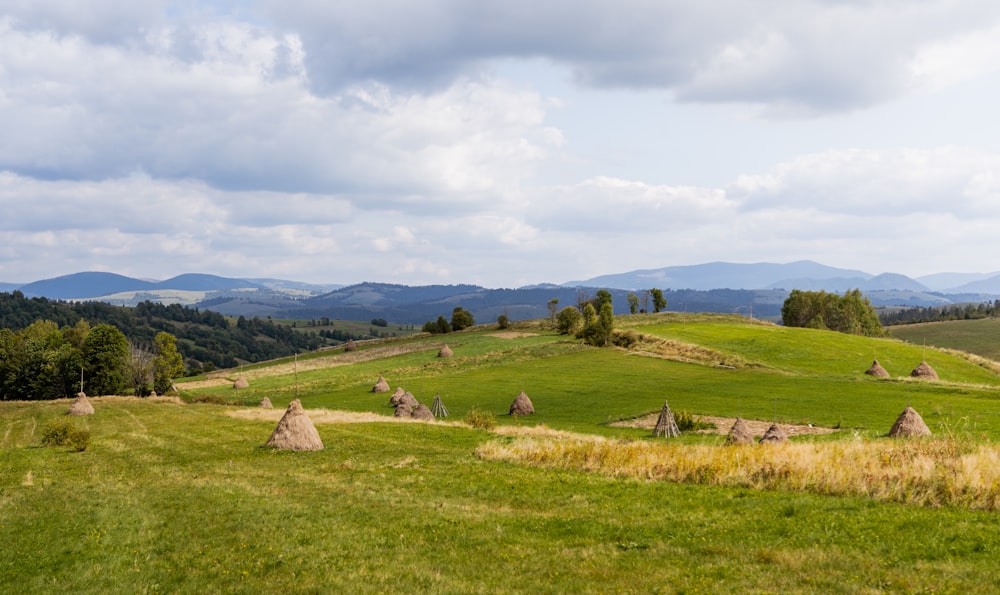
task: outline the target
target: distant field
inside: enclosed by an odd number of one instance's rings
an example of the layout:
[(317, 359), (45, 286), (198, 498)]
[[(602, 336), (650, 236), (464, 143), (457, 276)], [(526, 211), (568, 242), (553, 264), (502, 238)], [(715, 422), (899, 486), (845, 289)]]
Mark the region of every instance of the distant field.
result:
[(991, 318), (987, 319), (947, 321), (909, 325), (888, 326), (891, 336), (919, 345), (927, 344), (932, 346), (962, 350), (1000, 361), (1000, 318)]
[[(183, 398), (234, 403), (244, 406), (114, 397), (92, 399), (96, 414), (73, 421), (91, 432), (90, 446), (83, 452), (40, 446), (42, 428), (65, 413), (69, 401), (0, 403), (0, 592), (330, 592), (373, 593), (808, 592), (837, 593), (993, 591), (1000, 582), (1000, 481), (995, 472), (1000, 436), (1000, 374), (960, 356), (891, 339), (871, 339), (749, 322), (739, 317), (666, 314), (620, 318), (618, 324), (636, 332), (634, 349), (593, 348), (534, 324), (501, 334), (492, 329), (360, 344), (353, 353), (338, 349), (243, 368), (251, 388), (232, 389), (238, 369), (179, 383)], [(727, 449), (718, 433), (652, 440), (648, 431), (608, 424), (658, 410), (666, 399), (675, 411), (807, 423), (838, 428), (832, 435), (794, 437), (790, 447)], [(314, 415), (326, 449), (307, 453), (276, 452), (262, 448), (284, 406), (297, 395)], [(428, 403), (439, 394), (452, 414), (445, 423), (394, 423), (385, 395), (370, 392), (379, 374)], [(911, 443), (883, 437), (907, 404), (918, 409), (937, 438)], [(460, 423), (473, 408), (494, 414), (498, 428), (491, 433)], [(521, 389), (532, 398), (537, 414), (511, 419), (506, 409)], [(909, 380), (908, 372), (925, 358), (943, 378), (937, 383)], [(347, 415), (320, 414), (320, 409), (375, 413), (381, 421), (346, 422)], [(862, 374), (876, 356), (894, 378), (878, 381)], [(269, 413), (254, 406), (266, 395), (278, 409)], [(456, 355), (436, 357), (445, 342)]]

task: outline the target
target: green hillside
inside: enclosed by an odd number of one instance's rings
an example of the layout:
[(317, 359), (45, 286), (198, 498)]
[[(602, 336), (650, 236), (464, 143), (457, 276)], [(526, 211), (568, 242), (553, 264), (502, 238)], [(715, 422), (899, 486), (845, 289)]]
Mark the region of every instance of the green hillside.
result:
[(986, 318), (982, 319), (957, 320), (907, 325), (897, 325), (888, 328), (892, 336), (911, 343), (961, 350), (977, 354), (990, 359), (1000, 361), (1000, 318)]
[[(995, 559), (1000, 550), (1000, 478), (987, 472), (973, 481), (953, 470), (1000, 457), (1000, 374), (960, 356), (889, 339), (868, 339), (750, 322), (740, 317), (671, 314), (618, 318), (619, 326), (633, 331), (631, 348), (592, 348), (531, 323), (503, 334), (495, 329), (359, 343), (356, 351), (333, 350), (231, 370), (179, 383), (183, 399), (92, 398), (95, 415), (66, 418), (70, 401), (0, 402), (0, 592), (391, 592), (447, 593), (730, 592), (984, 592), (1000, 582)], [(789, 446), (725, 448), (720, 434), (686, 434), (677, 440), (651, 439), (649, 430), (612, 426), (609, 422), (660, 410), (666, 398), (675, 411), (840, 427), (830, 435), (793, 437)], [(793, 477), (774, 452), (801, 459), (808, 448), (867, 453), (862, 465), (843, 464), (843, 472), (906, 474), (885, 487), (845, 480), (840, 487), (761, 488)], [(687, 452), (729, 457), (738, 467), (761, 465), (746, 484), (715, 484), (709, 471), (695, 471), (691, 482), (675, 483), (630, 453), (662, 447), (666, 455), (680, 460)], [(262, 448), (285, 407), (297, 395), (311, 414), (326, 448), (313, 452), (283, 452)], [(388, 395), (370, 392), (379, 374), (426, 402), (439, 394), (452, 414), (445, 423), (391, 423)], [(907, 442), (883, 437), (907, 403), (919, 410), (936, 438)], [(68, 420), (91, 435), (85, 450), (41, 446), (41, 437), (55, 420)], [(492, 455), (493, 450), (531, 446), (566, 449), (560, 466)], [(592, 440), (612, 454), (579, 467), (568, 455)], [(460, 423), (472, 409), (494, 413), (498, 428), (489, 432)], [(515, 418), (504, 414), (521, 389), (532, 398), (537, 414)], [(940, 382), (912, 381), (906, 375), (923, 357), (940, 373)], [(880, 381), (862, 374), (876, 355), (894, 377)], [(251, 387), (235, 390), (232, 381), (242, 373)], [(276, 405), (274, 411), (255, 407), (266, 396)], [(455, 355), (436, 357), (444, 341)]]

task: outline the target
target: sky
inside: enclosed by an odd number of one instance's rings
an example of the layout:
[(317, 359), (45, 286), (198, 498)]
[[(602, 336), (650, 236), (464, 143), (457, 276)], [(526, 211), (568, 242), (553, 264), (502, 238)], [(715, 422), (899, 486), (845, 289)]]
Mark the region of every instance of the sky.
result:
[(1000, 4), (993, 0), (343, 0), (168, 1), (164, 0), (0, 0), (0, 281), (21, 283), (84, 271), (105, 271), (154, 280), (192, 272), (247, 278), (278, 278), (317, 283), (475, 284), (493, 288), (564, 282), (626, 271), (719, 261), (781, 263), (804, 260), (874, 273), (1000, 272)]

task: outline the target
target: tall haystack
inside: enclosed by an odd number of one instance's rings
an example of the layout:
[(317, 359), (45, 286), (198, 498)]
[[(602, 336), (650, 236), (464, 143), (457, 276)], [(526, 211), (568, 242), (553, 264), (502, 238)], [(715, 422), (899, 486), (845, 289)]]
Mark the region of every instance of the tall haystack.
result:
[(453, 351), (449, 347), (446, 343), (440, 349), (437, 357), (450, 357), (454, 355)]
[(880, 378), (889, 378), (890, 374), (880, 364), (876, 358), (872, 364), (865, 372), (865, 374), (874, 376)]
[(921, 378), (931, 380), (939, 380), (938, 376), (936, 372), (926, 361), (922, 361), (910, 374), (911, 377)]
[(357, 346), (353, 339), (349, 339), (345, 345), (344, 344), (344, 348), (345, 352), (351, 352), (356, 350)]
[(512, 403), (509, 410), (509, 415), (525, 415), (534, 414), (535, 410), (531, 401), (527, 394), (522, 390), (516, 397)]
[(389, 384), (384, 377), (380, 375), (378, 380), (373, 387), (371, 392), (376, 393), (382, 393), (389, 392), (391, 388)]
[(415, 419), (431, 421), (435, 420), (435, 417), (431, 410), (424, 404), (419, 403), (413, 408), (410, 416)]
[(323, 449), (323, 444), (313, 423), (304, 410), (299, 399), (294, 399), (289, 405), (285, 413), (267, 442), (266, 446), (282, 450), (310, 451)]
[(95, 413), (95, 411), (84, 392), (80, 392), (75, 400), (70, 407), (66, 414), (75, 416), (90, 415)]
[(233, 389), (244, 389), (249, 388), (249, 383), (243, 375), (239, 375), (233, 385)]
[(892, 427), (889, 433), (889, 437), (905, 437), (930, 436), (931, 432), (919, 414), (912, 407), (907, 406), (899, 416)]
[(727, 445), (753, 444), (754, 440), (753, 435), (745, 421), (738, 417), (735, 421), (728, 434), (725, 443)]
[(440, 397), (440, 395), (435, 395), (432, 405), (431, 410), (434, 416), (438, 418), (447, 417), (449, 414)]
[(769, 428), (761, 438), (759, 442), (762, 444), (773, 443), (782, 443), (788, 440), (786, 433), (775, 423), (770, 426)]
[(389, 401), (389, 405), (394, 406), (394, 407), (399, 405), (402, 398), (406, 392), (402, 387), (397, 387), (396, 391), (390, 397)]
[(274, 407), (273, 406), (269, 398), (268, 397), (264, 397), (261, 401), (259, 405), (262, 408), (270, 409)]
[(663, 436), (668, 438), (681, 436), (681, 433), (667, 401), (665, 400), (664, 405), (660, 413), (653, 431), (653, 437)]

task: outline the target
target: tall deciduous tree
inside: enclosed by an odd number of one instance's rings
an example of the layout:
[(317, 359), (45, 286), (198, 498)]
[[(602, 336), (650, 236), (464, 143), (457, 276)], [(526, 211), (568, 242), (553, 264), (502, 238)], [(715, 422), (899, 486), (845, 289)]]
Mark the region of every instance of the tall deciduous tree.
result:
[(451, 320), (451, 329), (454, 331), (459, 331), (463, 329), (471, 327), (475, 324), (473, 316), (470, 312), (460, 307), (454, 307)]
[(637, 313), (639, 304), (639, 297), (635, 293), (629, 292), (626, 297), (629, 307), (630, 314), (634, 315)]
[(125, 336), (117, 327), (107, 324), (100, 324), (93, 327), (85, 340), (83, 348), (83, 356), (85, 376), (85, 392), (92, 395), (111, 395), (120, 393), (126, 385), (125, 371), (129, 354), (129, 344)]
[(182, 375), (184, 371), (183, 359), (177, 348), (176, 336), (166, 332), (159, 332), (154, 339), (153, 383), (154, 389), (158, 394), (165, 394), (173, 388), (172, 380)]
[(666, 309), (667, 305), (667, 301), (665, 298), (661, 289), (653, 288), (649, 290), (652, 296), (653, 300), (654, 312), (657, 313), (662, 311)]

